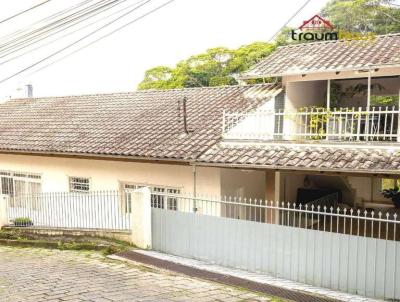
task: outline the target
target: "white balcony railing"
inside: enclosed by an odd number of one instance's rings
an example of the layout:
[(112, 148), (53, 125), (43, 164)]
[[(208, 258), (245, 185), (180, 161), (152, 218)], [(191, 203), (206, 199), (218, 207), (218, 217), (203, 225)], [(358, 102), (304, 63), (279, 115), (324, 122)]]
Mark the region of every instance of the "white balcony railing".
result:
[(294, 111), (277, 110), (275, 111), (259, 111), (243, 113), (232, 113), (224, 112), (223, 123), (223, 137), (226, 139), (245, 139), (268, 140), (321, 140), (346, 141), (398, 141), (399, 135), (399, 109), (395, 107), (374, 107), (369, 110), (367, 110), (361, 108), (340, 108), (336, 109), (316, 108), (307, 108)]

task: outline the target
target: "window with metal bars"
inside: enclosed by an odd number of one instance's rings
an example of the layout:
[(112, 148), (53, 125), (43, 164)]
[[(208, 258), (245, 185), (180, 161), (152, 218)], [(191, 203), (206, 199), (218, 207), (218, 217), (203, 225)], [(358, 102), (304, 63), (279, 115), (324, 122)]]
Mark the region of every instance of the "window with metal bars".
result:
[(85, 193), (89, 192), (90, 190), (90, 180), (89, 178), (79, 177), (69, 177), (69, 182), (70, 192)]
[[(160, 186), (149, 186), (151, 193), (151, 207), (156, 208), (165, 208), (169, 210), (178, 210), (178, 198), (174, 196), (169, 195), (176, 195), (180, 194), (180, 190), (177, 188), (168, 187)], [(147, 185), (134, 184), (126, 183), (122, 186), (125, 190), (129, 189), (133, 190), (145, 187)], [(125, 193), (125, 199), (126, 203), (125, 206), (126, 212), (131, 213), (131, 197), (129, 193)]]
[(1, 194), (12, 196), (17, 196), (35, 194), (41, 192), (41, 174), (23, 172), (5, 171), (0, 171), (0, 190)]

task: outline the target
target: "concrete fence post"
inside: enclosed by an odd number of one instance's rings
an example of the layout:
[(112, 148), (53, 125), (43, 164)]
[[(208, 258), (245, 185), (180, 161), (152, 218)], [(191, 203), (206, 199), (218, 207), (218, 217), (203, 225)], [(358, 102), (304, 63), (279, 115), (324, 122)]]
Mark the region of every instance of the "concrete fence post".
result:
[(152, 232), (151, 209), (151, 192), (148, 187), (144, 187), (134, 191), (131, 196), (132, 196), (131, 200), (132, 202), (131, 207), (132, 211), (131, 216), (131, 224), (132, 232), (131, 239), (133, 244), (140, 248), (146, 249), (150, 249), (152, 244)]
[(5, 226), (9, 224), (8, 216), (9, 200), (9, 196), (4, 194), (0, 194), (0, 229)]

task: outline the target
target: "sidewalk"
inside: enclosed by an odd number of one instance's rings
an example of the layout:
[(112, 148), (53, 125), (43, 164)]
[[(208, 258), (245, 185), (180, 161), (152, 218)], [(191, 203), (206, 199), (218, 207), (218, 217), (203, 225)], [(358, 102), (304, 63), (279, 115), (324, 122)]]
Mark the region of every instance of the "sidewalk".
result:
[(139, 250), (135, 250), (121, 253), (113, 257), (121, 260), (127, 259), (153, 266), (183, 273), (190, 276), (202, 278), (227, 284), (247, 288), (251, 290), (264, 292), (263, 293), (291, 300), (309, 302), (313, 301), (317, 302), (322, 301), (369, 302), (380, 300), (369, 299), (364, 297), (313, 286), (256, 273), (252, 273), (241, 270), (228, 268), (200, 261), (161, 253), (153, 251)]

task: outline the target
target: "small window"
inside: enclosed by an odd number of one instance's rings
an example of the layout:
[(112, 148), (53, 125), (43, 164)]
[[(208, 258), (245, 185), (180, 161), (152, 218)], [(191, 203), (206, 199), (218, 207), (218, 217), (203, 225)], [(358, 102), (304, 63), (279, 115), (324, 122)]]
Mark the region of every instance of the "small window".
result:
[(75, 192), (84, 193), (89, 192), (90, 188), (90, 183), (89, 178), (77, 177), (71, 177), (69, 178), (70, 188), (70, 192)]
[(151, 188), (152, 193), (151, 196), (151, 207), (156, 208), (164, 208), (164, 195), (161, 195), (165, 192), (165, 188), (155, 187), (153, 188)]
[[(177, 205), (178, 201), (177, 197), (171, 196), (169, 196), (167, 198), (167, 209), (170, 210), (174, 210), (176, 211), (178, 207)], [(181, 192), (177, 189), (167, 189), (168, 196), (170, 193), (171, 194), (176, 194), (176, 195), (180, 193)]]
[[(160, 208), (164, 209), (165, 208), (169, 210), (178, 210), (178, 197), (173, 195), (180, 195), (180, 190), (175, 188), (159, 186), (153, 186), (155, 187), (150, 186), (151, 194), (151, 207), (156, 208)], [(138, 189), (149, 185), (143, 185), (128, 183), (123, 184), (123, 189)], [(130, 195), (125, 192), (126, 208), (126, 212), (131, 212), (131, 200)]]

